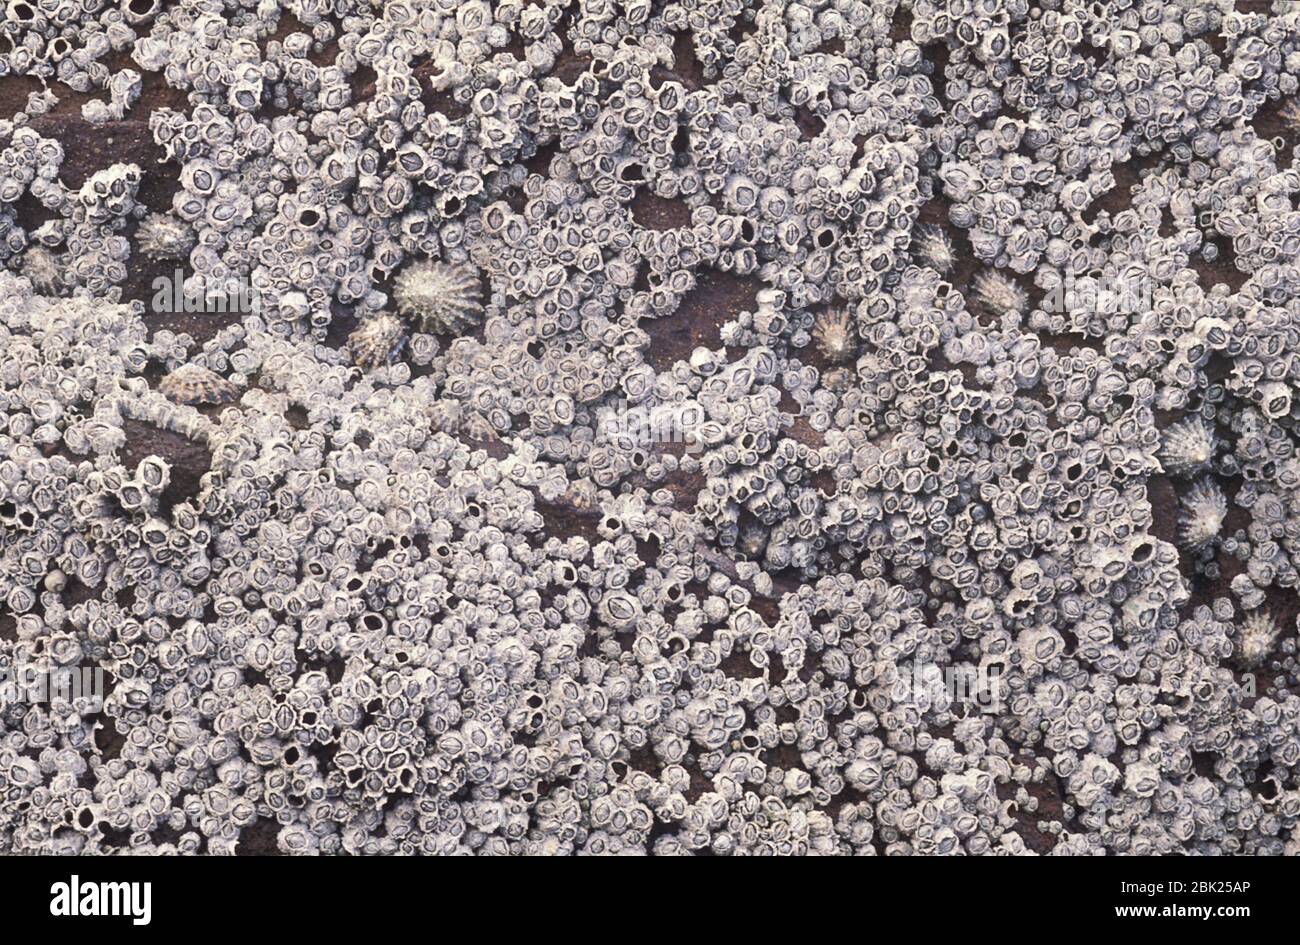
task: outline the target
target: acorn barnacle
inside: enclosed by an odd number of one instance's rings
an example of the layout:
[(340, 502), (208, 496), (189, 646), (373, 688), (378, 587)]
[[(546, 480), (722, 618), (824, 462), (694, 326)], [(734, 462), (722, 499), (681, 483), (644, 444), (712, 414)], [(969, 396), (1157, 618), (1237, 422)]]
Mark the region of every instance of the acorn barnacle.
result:
[(170, 400), (176, 403), (185, 405), (208, 404), (223, 404), (234, 400), (239, 392), (235, 385), (206, 368), (195, 365), (184, 365), (163, 378), (159, 384), (159, 391)]
[(155, 259), (178, 259), (187, 255), (195, 243), (195, 235), (193, 229), (186, 223), (170, 214), (152, 213), (144, 218), (137, 229), (136, 236), (141, 251)]
[(437, 261), (427, 261), (408, 266), (395, 278), (393, 296), (399, 311), (405, 316), (418, 319), (422, 328), (433, 333), (458, 334), (476, 324), (482, 313), (481, 288), (477, 271), (469, 265), (453, 265)]
[(1193, 417), (1171, 426), (1164, 431), (1160, 448), (1160, 459), (1166, 472), (1176, 476), (1189, 477), (1205, 470), (1213, 459), (1217, 443), (1213, 427), (1199, 417)]
[(1185, 546), (1193, 549), (1203, 547), (1219, 535), (1227, 515), (1227, 501), (1221, 489), (1210, 478), (1203, 478), (1182, 498), (1183, 512), (1180, 521), (1180, 536)]
[(365, 370), (378, 368), (395, 360), (405, 345), (407, 338), (404, 322), (392, 314), (382, 313), (365, 320), (348, 337), (348, 347), (357, 366)]
[(946, 274), (952, 270), (956, 263), (956, 252), (949, 236), (944, 228), (931, 224), (922, 224), (917, 230), (911, 247), (918, 261), (942, 274)]
[(818, 317), (812, 333), (819, 349), (828, 360), (834, 362), (845, 362), (852, 358), (857, 348), (856, 328), (849, 309), (838, 309), (825, 312)]
[(1026, 293), (1013, 278), (998, 270), (988, 270), (975, 275), (971, 285), (975, 300), (982, 307), (994, 313), (1000, 314), (1008, 312), (1022, 313), (1027, 309), (1028, 298)]

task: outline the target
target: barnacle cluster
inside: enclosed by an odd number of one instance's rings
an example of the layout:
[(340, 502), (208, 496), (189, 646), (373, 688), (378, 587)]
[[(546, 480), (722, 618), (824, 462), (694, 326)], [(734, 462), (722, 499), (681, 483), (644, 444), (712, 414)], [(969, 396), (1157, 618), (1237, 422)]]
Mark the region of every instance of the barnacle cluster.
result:
[[(874, 854), (1300, 854), (1300, 168), (1293, 154), (1300, 61), (1300, 4), (1195, 0), (387, 0), (178, 0), (169, 4), (26, 0), (0, 15), (0, 622), (0, 852)], [(247, 288), (257, 303), (215, 312), (159, 311), (148, 275), (180, 270), (187, 299)], [(84, 667), (103, 672), (102, 690), (36, 697), (11, 680)]]

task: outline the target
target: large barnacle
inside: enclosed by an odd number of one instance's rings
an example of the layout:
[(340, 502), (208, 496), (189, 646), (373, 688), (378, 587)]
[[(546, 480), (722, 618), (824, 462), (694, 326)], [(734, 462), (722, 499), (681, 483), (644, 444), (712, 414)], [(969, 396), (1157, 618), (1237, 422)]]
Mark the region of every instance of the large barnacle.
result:
[(400, 312), (407, 317), (418, 319), (423, 330), (443, 334), (460, 334), (475, 324), (482, 313), (481, 288), (477, 271), (469, 265), (453, 265), (437, 261), (426, 261), (407, 266), (394, 280), (393, 298)]

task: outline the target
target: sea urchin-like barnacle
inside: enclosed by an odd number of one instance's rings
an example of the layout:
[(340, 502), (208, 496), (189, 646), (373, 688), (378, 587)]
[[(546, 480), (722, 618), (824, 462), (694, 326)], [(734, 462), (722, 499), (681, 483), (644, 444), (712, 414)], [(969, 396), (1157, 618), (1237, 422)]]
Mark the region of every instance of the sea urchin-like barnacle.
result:
[(1221, 489), (1210, 478), (1202, 478), (1182, 500), (1183, 512), (1180, 521), (1180, 538), (1188, 548), (1200, 548), (1218, 536), (1227, 514), (1227, 501)]
[(946, 231), (941, 227), (930, 224), (923, 224), (918, 228), (913, 240), (912, 248), (918, 261), (942, 274), (946, 274), (954, 268), (956, 261), (956, 254), (953, 244)]
[(1009, 276), (999, 270), (987, 270), (976, 275), (972, 281), (972, 289), (976, 302), (985, 309), (998, 314), (1009, 312), (1023, 313), (1027, 309), (1028, 300), (1026, 292)]
[(405, 325), (399, 318), (387, 313), (382, 313), (365, 320), (349, 336), (348, 345), (355, 363), (364, 370), (371, 370), (393, 361), (401, 351), (407, 340)]
[(395, 278), (393, 297), (400, 312), (408, 317), (418, 318), (423, 330), (445, 334), (458, 334), (475, 324), (482, 311), (481, 290), (477, 272), (469, 265), (453, 265), (436, 261), (426, 261), (409, 266)]
[(178, 259), (188, 254), (195, 242), (194, 230), (186, 223), (170, 214), (151, 213), (142, 220), (136, 232), (136, 237), (142, 252), (156, 259)]
[(1213, 428), (1201, 418), (1193, 417), (1171, 426), (1164, 431), (1160, 451), (1160, 458), (1165, 470), (1172, 475), (1189, 477), (1203, 471), (1213, 459), (1216, 446), (1216, 440)]
[(239, 391), (232, 383), (207, 369), (196, 365), (184, 365), (163, 378), (159, 384), (159, 391), (175, 403), (187, 405), (204, 404), (222, 404), (234, 400)]
[(825, 312), (817, 318), (813, 331), (813, 336), (821, 352), (830, 362), (845, 362), (852, 358), (857, 348), (856, 330), (850, 311), (846, 309), (837, 309)]

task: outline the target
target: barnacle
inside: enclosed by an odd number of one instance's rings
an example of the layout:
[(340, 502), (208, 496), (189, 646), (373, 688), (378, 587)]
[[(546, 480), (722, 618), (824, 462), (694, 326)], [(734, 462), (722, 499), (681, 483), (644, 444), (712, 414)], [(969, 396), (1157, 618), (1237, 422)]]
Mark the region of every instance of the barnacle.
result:
[(1180, 519), (1180, 538), (1188, 548), (1198, 548), (1213, 540), (1219, 535), (1228, 511), (1227, 501), (1222, 491), (1212, 479), (1205, 478), (1198, 481), (1182, 499), (1183, 513)]
[(170, 400), (178, 404), (188, 405), (205, 404), (219, 405), (234, 400), (239, 393), (235, 385), (208, 369), (197, 365), (184, 365), (162, 378), (158, 386), (159, 391)]
[(912, 249), (918, 260), (923, 264), (946, 276), (956, 265), (956, 253), (951, 239), (944, 228), (931, 224), (923, 224), (918, 226), (913, 238)]
[(187, 255), (195, 243), (195, 235), (192, 227), (172, 214), (151, 213), (141, 221), (136, 232), (136, 238), (142, 252), (156, 259), (162, 260), (179, 259)]
[(364, 370), (374, 369), (395, 360), (407, 341), (406, 328), (402, 321), (391, 314), (382, 313), (364, 320), (349, 336), (348, 345), (356, 364)]
[(1165, 470), (1173, 475), (1191, 477), (1207, 468), (1214, 456), (1216, 445), (1216, 439), (1213, 427), (1199, 417), (1192, 417), (1169, 427), (1162, 434), (1160, 458)]
[(480, 297), (481, 290), (477, 273), (472, 267), (465, 265), (452, 265), (437, 261), (426, 261), (408, 266), (395, 278), (393, 297), (398, 309), (406, 316), (418, 319), (425, 331), (458, 335), (476, 323), (482, 312)]
[(972, 280), (972, 288), (976, 303), (994, 313), (1016, 312), (1021, 314), (1027, 309), (1028, 298), (1025, 292), (1015, 280), (1000, 270), (985, 270), (975, 275)]
[(850, 360), (855, 354), (857, 347), (856, 329), (851, 312), (847, 309), (835, 309), (823, 313), (817, 318), (813, 331), (813, 336), (821, 352), (831, 362), (842, 362)]
[[(268, 841), (290, 854), (815, 854), (1300, 855), (1300, 643), (1289, 632), (1300, 567), (1300, 431), (1293, 421), (1300, 331), (1300, 236), (1288, 150), (1300, 128), (1289, 101), (1274, 139), (1266, 104), (1295, 96), (1300, 65), (1286, 7), (1228, 14), (1223, 3), (628, 2), (297, 3), (9, 0), (0, 65), (23, 110), (0, 123), (0, 854), (241, 853)], [(114, 684), (84, 699), (15, 704), (5, 674), (20, 665), (101, 669)], [(138, 117), (85, 167), (84, 134), (55, 109), (66, 86), (84, 94), (82, 124)], [(158, 259), (182, 259), (195, 299), (147, 291)], [(965, 296), (949, 280), (971, 266), (978, 272)]]

